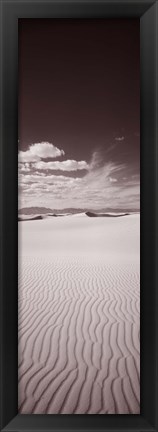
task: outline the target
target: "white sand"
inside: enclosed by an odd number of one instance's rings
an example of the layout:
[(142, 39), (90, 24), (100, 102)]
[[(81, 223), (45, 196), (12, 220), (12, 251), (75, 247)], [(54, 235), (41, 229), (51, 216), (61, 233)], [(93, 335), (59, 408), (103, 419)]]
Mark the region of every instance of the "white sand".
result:
[(68, 216), (55, 218), (50, 217), (40, 220), (19, 222), (19, 413), (52, 414), (57, 413), (74, 414), (116, 414), (140, 414), (139, 354), (140, 350), (139, 333), (140, 324), (139, 303), (140, 295), (139, 288), (139, 225), (140, 221), (139, 214), (116, 218), (90, 218), (85, 215)]

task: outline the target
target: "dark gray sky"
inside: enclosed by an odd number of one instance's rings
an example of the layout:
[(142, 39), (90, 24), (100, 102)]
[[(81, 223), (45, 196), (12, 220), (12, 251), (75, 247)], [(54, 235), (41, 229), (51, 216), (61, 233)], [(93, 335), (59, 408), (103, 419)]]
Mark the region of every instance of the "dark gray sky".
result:
[(19, 25), (19, 190), (19, 206), (40, 205), (53, 208), (76, 207), (103, 208), (109, 207), (116, 208), (139, 208), (139, 192), (140, 114), (139, 37), (139, 20), (135, 19), (27, 19), (21, 19)]

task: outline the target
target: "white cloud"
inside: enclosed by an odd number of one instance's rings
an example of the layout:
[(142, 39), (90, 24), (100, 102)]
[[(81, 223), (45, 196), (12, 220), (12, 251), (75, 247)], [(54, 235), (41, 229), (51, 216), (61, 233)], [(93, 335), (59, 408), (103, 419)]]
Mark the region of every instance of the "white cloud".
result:
[(109, 181), (112, 183), (117, 182), (117, 179), (112, 177), (109, 177)]
[(99, 168), (101, 163), (102, 163), (102, 157), (100, 152), (96, 151), (94, 152), (93, 153), (91, 158), (90, 167), (89, 165), (90, 170), (94, 170), (95, 168), (95, 170)]
[(44, 170), (54, 170), (69, 171), (73, 171), (86, 169), (86, 170), (88, 169), (88, 165), (85, 161), (67, 160), (65, 161), (55, 161), (47, 162), (41, 161), (37, 162), (34, 164), (33, 165), (34, 168)]
[(35, 143), (30, 146), (28, 150), (24, 151), (19, 151), (18, 158), (19, 162), (35, 162), (39, 161), (43, 158), (54, 158), (64, 155), (64, 151), (59, 149), (52, 144), (48, 142), (42, 142), (40, 143)]
[(18, 167), (19, 172), (29, 172), (30, 170), (30, 164), (28, 163), (20, 163), (19, 162)]
[(56, 184), (68, 182), (70, 183), (75, 180), (76, 180), (71, 177), (67, 177), (62, 175), (47, 175), (44, 173), (32, 173), (34, 174), (29, 174), (27, 175), (23, 174), (19, 174), (19, 184), (25, 183), (26, 184), (36, 183), (41, 184), (52, 183)]
[[(23, 187), (23, 192), (19, 196), (20, 206), (35, 206), (41, 205), (46, 207), (55, 208), (69, 207), (102, 208), (110, 207), (113, 208), (129, 208), (135, 208), (139, 207), (140, 192), (139, 177), (133, 176), (128, 174), (128, 167), (122, 164), (117, 164), (113, 162), (107, 162), (103, 164), (103, 159), (100, 153), (96, 152), (92, 155), (90, 164), (88, 165), (86, 174), (82, 177), (73, 177), (62, 175), (48, 174), (46, 170), (42, 172), (31, 171), (31, 173), (23, 172), (19, 172), (19, 186)], [(34, 169), (43, 169), (44, 164), (49, 166), (53, 163), (54, 169), (66, 171), (71, 171), (78, 168), (78, 164), (82, 162), (81, 166), (85, 168), (86, 161), (69, 161), (64, 161), (66, 165), (59, 161), (45, 163), (41, 161), (34, 164)], [(123, 181), (124, 176), (127, 176), (127, 182)]]
[(115, 140), (118, 141), (122, 141), (126, 138), (123, 136), (119, 137), (115, 137)]

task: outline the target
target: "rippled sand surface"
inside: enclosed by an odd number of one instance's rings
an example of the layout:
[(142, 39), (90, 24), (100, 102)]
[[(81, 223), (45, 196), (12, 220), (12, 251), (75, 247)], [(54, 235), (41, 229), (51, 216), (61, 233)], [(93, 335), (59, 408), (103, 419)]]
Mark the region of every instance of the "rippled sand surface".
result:
[(19, 222), (19, 388), (19, 412), (23, 414), (85, 414), (140, 414), (140, 385), (139, 381), (140, 367), (140, 350), (139, 331), (140, 327), (139, 236), (139, 214), (116, 218), (89, 218), (85, 215), (67, 216), (60, 218), (47, 218), (40, 220)]

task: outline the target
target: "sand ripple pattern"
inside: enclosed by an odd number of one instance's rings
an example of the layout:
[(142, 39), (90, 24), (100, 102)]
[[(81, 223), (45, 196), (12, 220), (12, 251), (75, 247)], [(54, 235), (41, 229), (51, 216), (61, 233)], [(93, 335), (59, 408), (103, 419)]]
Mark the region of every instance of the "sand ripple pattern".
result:
[(23, 414), (128, 414), (140, 414), (140, 384), (139, 380), (140, 370), (140, 349), (139, 330), (140, 326), (139, 301), (139, 267), (135, 264), (118, 264), (112, 265), (104, 263), (99, 264), (80, 259), (72, 259), (68, 261), (64, 259), (50, 258), (45, 260), (41, 257), (32, 257), (24, 256), (19, 271), (19, 412)]

